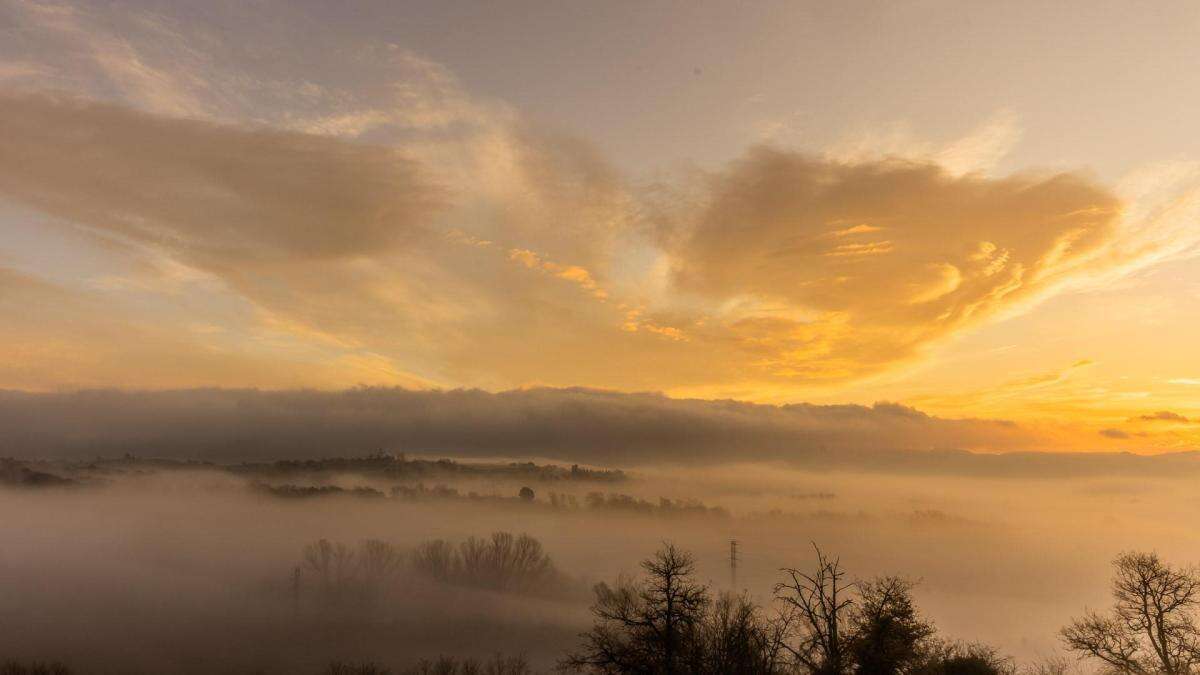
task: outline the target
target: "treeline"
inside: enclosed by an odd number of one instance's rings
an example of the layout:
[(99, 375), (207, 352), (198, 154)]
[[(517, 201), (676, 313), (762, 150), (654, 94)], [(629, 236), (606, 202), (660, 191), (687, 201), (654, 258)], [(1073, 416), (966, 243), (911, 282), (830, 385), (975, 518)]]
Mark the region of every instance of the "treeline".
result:
[(275, 485), (259, 482), (251, 483), (251, 490), (256, 492), (274, 497), (289, 499), (299, 499), (332, 496), (348, 496), (364, 498), (384, 498), (385, 494), (381, 491), (367, 486), (358, 486), (347, 488), (334, 485), (306, 486), (299, 486), (291, 484)]
[(8, 486), (30, 488), (53, 487), (76, 484), (73, 480), (33, 468), (22, 462), (9, 458), (0, 458), (0, 486)]
[(402, 454), (376, 453), (368, 456), (231, 464), (227, 465), (204, 461), (145, 458), (129, 454), (114, 458), (98, 458), (86, 461), (29, 461), (0, 457), (0, 483), (27, 485), (56, 484), (78, 481), (102, 480), (106, 477), (129, 474), (141, 475), (164, 471), (219, 471), (258, 479), (299, 478), (316, 478), (339, 474), (353, 474), (375, 479), (412, 481), (485, 479), (540, 484), (566, 482), (614, 484), (627, 480), (626, 473), (615, 469), (593, 469), (576, 465), (566, 466), (528, 462), (494, 463), (459, 462), (449, 459), (411, 459)]
[[(396, 671), (373, 662), (354, 662), (334, 661), (321, 671), (318, 675), (530, 675), (534, 673), (527, 659), (523, 656), (496, 655), (488, 659), (464, 658), (442, 656), (435, 659), (422, 659), (412, 666)], [(57, 662), (51, 663), (33, 662), (27, 664), (10, 660), (0, 663), (0, 675), (72, 675), (73, 671), (65, 665)]]
[(540, 465), (532, 462), (488, 463), (463, 463), (448, 459), (410, 459), (403, 453), (396, 455), (380, 452), (368, 456), (348, 458), (326, 458), (314, 460), (286, 460), (267, 463), (246, 463), (227, 466), (230, 472), (246, 475), (264, 477), (279, 477), (303, 475), (349, 473), (385, 479), (426, 480), (434, 479), (455, 480), (481, 478), (539, 483), (569, 481), (614, 483), (627, 480), (623, 471), (611, 469), (591, 469), (574, 465), (567, 467), (551, 464)]
[[(644, 575), (595, 585), (594, 626), (581, 636), (581, 644), (559, 663), (560, 670), (596, 674), (709, 674), (744, 673), (754, 675), (1015, 675), (1019, 670), (1012, 660), (984, 643), (950, 641), (939, 636), (933, 623), (920, 614), (913, 597), (914, 582), (893, 575), (851, 582), (839, 562), (816, 551), (816, 565), (808, 569), (783, 568), (783, 577), (775, 586), (772, 612), (743, 595), (715, 593), (696, 580), (693, 557), (669, 544), (642, 563)], [(1200, 570), (1170, 566), (1153, 553), (1126, 552), (1113, 561), (1112, 608), (1107, 612), (1089, 611), (1059, 631), (1065, 649), (1113, 675), (1191, 675), (1200, 670)], [(1072, 669), (1066, 660), (1051, 660), (1028, 667), (1028, 675), (1062, 675)]]
[(28, 664), (13, 660), (0, 662), (0, 675), (71, 675), (72, 671), (65, 665), (59, 662), (52, 662), (48, 663), (36, 661)]
[(427, 487), (424, 483), (392, 486), (388, 493), (367, 486), (343, 487), (333, 485), (301, 486), (290, 484), (274, 485), (262, 482), (251, 483), (251, 489), (262, 494), (283, 498), (309, 498), (335, 496), (344, 496), (374, 499), (389, 497), (395, 500), (405, 502), (457, 501), (496, 504), (526, 504), (555, 511), (584, 511), (663, 516), (729, 517), (729, 512), (722, 507), (705, 505), (702, 501), (691, 499), (673, 499), (661, 497), (655, 501), (620, 493), (589, 492), (581, 499), (571, 494), (549, 492), (545, 500), (539, 500), (532, 488), (524, 487), (515, 495), (481, 494), (474, 491), (463, 492), (456, 488), (442, 484)]
[(405, 575), (445, 584), (509, 593), (544, 596), (560, 595), (574, 588), (569, 578), (559, 571), (538, 540), (526, 534), (515, 535), (507, 532), (495, 532), (489, 538), (471, 537), (457, 543), (439, 539), (424, 542), (411, 551), (404, 551), (387, 542), (376, 540), (364, 540), (356, 548), (322, 539), (304, 548), (300, 565), (294, 569), (293, 588), (298, 593), (311, 591), (323, 600), (342, 600), (369, 597), (384, 591)]
[(746, 594), (715, 593), (696, 580), (693, 556), (669, 544), (641, 564), (644, 574), (639, 578), (624, 577), (595, 585), (594, 626), (581, 636), (583, 642), (559, 663), (562, 670), (587, 673), (812, 674), (1004, 675), (1013, 671), (1011, 662), (983, 644), (950, 642), (939, 637), (932, 623), (919, 614), (912, 596), (913, 583), (900, 577), (883, 577), (851, 583), (839, 562), (817, 551), (817, 563), (811, 570), (785, 569), (783, 579), (775, 585), (773, 611), (758, 605)]
[(575, 496), (550, 493), (549, 502), (551, 507), (562, 510), (575, 510), (584, 509), (594, 511), (621, 512), (649, 515), (682, 515), (728, 517), (730, 513), (722, 507), (716, 506), (709, 507), (699, 500), (691, 499), (673, 499), (662, 497), (654, 502), (621, 493), (605, 493), (593, 491), (587, 494), (581, 505)]
[[(395, 675), (532, 675), (533, 671), (524, 656), (511, 656), (497, 655), (489, 659), (461, 658), (442, 656), (434, 660), (424, 659), (409, 668), (398, 671)], [(368, 662), (358, 663), (334, 662), (320, 675), (393, 675), (393, 671), (378, 664)]]
[[(815, 562), (808, 568), (783, 568), (768, 605), (759, 604), (746, 594), (716, 593), (697, 580), (693, 556), (669, 544), (641, 563), (642, 575), (594, 585), (593, 622), (556, 666), (559, 671), (607, 675), (1064, 675), (1073, 669), (1067, 660), (1050, 660), (1022, 668), (987, 644), (946, 639), (916, 605), (913, 582), (897, 575), (853, 580), (837, 559), (816, 550)], [(1195, 675), (1200, 669), (1200, 570), (1169, 565), (1153, 553), (1129, 552), (1113, 561), (1112, 606), (1107, 612), (1088, 611), (1059, 631), (1063, 646), (1104, 673), (1115, 675)], [(298, 587), (302, 579), (325, 600), (377, 595), (406, 571), (438, 582), (513, 593), (537, 594), (564, 581), (536, 538), (497, 531), (489, 538), (472, 537), (457, 543), (431, 540), (406, 553), (383, 541), (367, 540), (354, 549), (322, 539), (306, 547), (294, 577)], [(396, 675), (526, 675), (533, 671), (524, 656), (498, 656), (483, 660), (450, 656), (420, 661)], [(71, 671), (60, 663), (0, 662), (0, 675), (68, 675)], [(390, 675), (394, 672), (379, 664), (334, 662), (323, 671), (327, 675)]]

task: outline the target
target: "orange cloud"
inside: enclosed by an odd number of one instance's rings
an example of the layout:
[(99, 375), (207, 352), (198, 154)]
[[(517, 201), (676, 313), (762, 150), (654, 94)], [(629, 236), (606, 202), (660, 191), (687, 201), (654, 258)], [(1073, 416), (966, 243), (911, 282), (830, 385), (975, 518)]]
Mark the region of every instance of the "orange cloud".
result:
[[(760, 148), (721, 171), (666, 212), (621, 181), (586, 145), (517, 128), (490, 127), (466, 145), (480, 156), (472, 173), (451, 182), (431, 145), (413, 152), (320, 136), (165, 118), (116, 107), (54, 97), (5, 95), (0, 96), (0, 193), (118, 246), (145, 252), (158, 268), (187, 269), (250, 306), (257, 326), (324, 349), (358, 350), (434, 380), (501, 386), (537, 382), (635, 388), (716, 388), (757, 383), (829, 383), (859, 378), (916, 358), (926, 347), (1046, 292), (1089, 265), (1092, 254), (1109, 240), (1119, 205), (1109, 193), (1072, 175), (996, 179), (950, 175), (935, 165), (894, 160), (846, 164)], [(108, 275), (102, 289), (115, 294), (134, 291), (121, 275)], [(136, 285), (139, 292), (153, 292), (152, 278)]]
[[(778, 378), (841, 379), (858, 377), (910, 359), (938, 341), (1042, 295), (1091, 266), (1112, 239), (1122, 206), (1111, 193), (1075, 175), (1026, 176), (992, 179), (973, 174), (955, 175), (932, 163), (892, 160), (841, 163), (761, 147), (710, 179), (705, 199), (674, 219), (662, 238), (670, 256), (674, 283), (679, 290), (738, 308), (722, 316), (729, 337), (754, 354), (754, 363)], [(856, 223), (831, 231), (828, 223)], [(769, 316), (756, 308), (772, 306)]]
[(590, 293), (595, 298), (602, 301), (608, 298), (607, 292), (600, 288), (588, 270), (576, 265), (564, 265), (542, 259), (535, 253), (526, 249), (511, 249), (509, 253), (509, 258), (520, 263), (529, 269), (537, 269), (550, 274), (558, 278), (573, 282)]

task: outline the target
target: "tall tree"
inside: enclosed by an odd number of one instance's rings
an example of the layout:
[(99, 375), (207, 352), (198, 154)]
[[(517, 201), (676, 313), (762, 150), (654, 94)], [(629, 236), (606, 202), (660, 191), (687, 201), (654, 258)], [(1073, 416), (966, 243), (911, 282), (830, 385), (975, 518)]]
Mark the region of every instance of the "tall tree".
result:
[(911, 594), (913, 583), (900, 577), (889, 576), (858, 583), (859, 600), (850, 617), (851, 633), (847, 639), (848, 649), (855, 664), (855, 672), (859, 675), (897, 675), (908, 671), (921, 657), (935, 631), (933, 625), (921, 617), (917, 610)]
[(722, 592), (706, 613), (687, 663), (690, 672), (705, 673), (741, 673), (757, 675), (772, 675), (789, 672), (784, 645), (787, 628), (786, 621), (769, 618), (748, 596)]
[(841, 675), (849, 671), (852, 664), (844, 637), (847, 616), (854, 603), (851, 593), (855, 585), (844, 581), (845, 573), (838, 560), (827, 558), (814, 543), (818, 563), (812, 572), (804, 572), (791, 567), (782, 569), (788, 579), (775, 585), (775, 597), (788, 607), (794, 619), (795, 639), (787, 648), (806, 671), (819, 675)]
[(1200, 637), (1194, 613), (1200, 601), (1200, 579), (1194, 569), (1179, 569), (1166, 564), (1154, 553), (1129, 552), (1121, 555), (1114, 562), (1115, 573), (1112, 586), (1113, 608), (1108, 615), (1089, 612), (1063, 629), (1061, 635), (1068, 648), (1099, 660), (1117, 672), (1141, 675), (1186, 675), (1200, 664)]
[(639, 580), (621, 578), (613, 587), (601, 582), (595, 587), (596, 601), (592, 609), (597, 620), (591, 631), (582, 635), (584, 643), (579, 650), (568, 655), (562, 664), (565, 668), (601, 673), (663, 673), (670, 675), (694, 670), (686, 664), (692, 654), (705, 611), (711, 600), (707, 588), (694, 580), (694, 561), (691, 555), (667, 544), (651, 558), (643, 561), (644, 578)]

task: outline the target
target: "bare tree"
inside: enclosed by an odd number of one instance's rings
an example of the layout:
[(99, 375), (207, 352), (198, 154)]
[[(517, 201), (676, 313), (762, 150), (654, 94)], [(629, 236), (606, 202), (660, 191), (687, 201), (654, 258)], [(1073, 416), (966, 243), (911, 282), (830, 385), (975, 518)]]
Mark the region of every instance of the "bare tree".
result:
[(918, 662), (912, 665), (907, 671), (912, 675), (1016, 675), (1017, 671), (1011, 659), (1000, 654), (996, 649), (981, 643), (963, 642), (951, 642), (940, 640), (932, 640)]
[(663, 673), (696, 672), (697, 668), (686, 662), (695, 653), (694, 644), (710, 598), (706, 587), (693, 580), (694, 562), (691, 556), (669, 543), (642, 564), (647, 576), (641, 580), (622, 578), (613, 586), (603, 583), (596, 585), (596, 602), (592, 609), (597, 621), (590, 632), (583, 634), (584, 644), (580, 650), (570, 654), (561, 664), (564, 669), (602, 673)]
[(531, 675), (532, 671), (527, 659), (523, 655), (513, 656), (505, 656), (498, 654), (490, 659), (482, 661), (472, 658), (459, 658), (451, 656), (442, 656), (434, 660), (422, 660), (412, 667), (402, 671), (402, 675)]
[(555, 580), (557, 573), (550, 558), (545, 552), (540, 541), (526, 534), (521, 534), (512, 543), (507, 553), (511, 563), (507, 566), (508, 578), (508, 587), (517, 590), (527, 591)]
[(333, 544), (324, 538), (305, 547), (303, 554), (303, 567), (318, 578), (322, 590), (329, 592), (343, 592), (354, 578), (354, 553), (342, 543)]
[(1080, 664), (1074, 660), (1061, 656), (1051, 656), (1028, 664), (1018, 671), (1023, 675), (1084, 675), (1080, 668)]
[(412, 565), (418, 571), (439, 582), (450, 582), (457, 575), (458, 555), (453, 545), (446, 540), (438, 539), (424, 542), (417, 547), (412, 556)]
[(391, 675), (391, 670), (377, 664), (369, 662), (352, 663), (336, 661), (329, 664), (327, 668), (323, 671), (322, 675)]
[(694, 629), (709, 599), (706, 587), (693, 581), (694, 561), (692, 556), (668, 543), (654, 557), (643, 562), (642, 567), (648, 574), (648, 582), (643, 592), (643, 597), (651, 624), (660, 633), (665, 670), (668, 674), (677, 672), (677, 659), (684, 636)]
[(427, 541), (418, 546), (411, 558), (414, 570), (437, 581), (473, 586), (495, 590), (535, 594), (561, 591), (565, 588), (566, 580), (556, 567), (538, 540), (526, 534), (514, 535), (507, 532), (495, 532), (488, 538), (470, 537), (456, 547), (443, 540)]
[(0, 663), (0, 675), (71, 675), (71, 670), (65, 665), (59, 662), (46, 663), (42, 662), (34, 662), (28, 665), (11, 660)]
[(376, 539), (362, 541), (356, 558), (359, 575), (366, 584), (377, 585), (392, 579), (399, 571), (403, 562), (403, 556), (392, 544)]
[(1193, 569), (1174, 569), (1152, 553), (1128, 552), (1114, 560), (1115, 574), (1112, 587), (1114, 607), (1108, 616), (1090, 611), (1063, 629), (1061, 635), (1069, 649), (1100, 660), (1118, 673), (1184, 675), (1200, 663), (1200, 632), (1197, 628), (1194, 612), (1200, 600), (1200, 578)]
[(652, 673), (657, 660), (655, 652), (657, 634), (645, 608), (639, 582), (621, 575), (613, 585), (602, 582), (595, 586), (596, 601), (591, 610), (597, 619), (591, 630), (581, 636), (585, 641), (581, 648), (568, 654), (559, 666), (565, 671), (604, 673)]
[(850, 670), (851, 662), (843, 635), (847, 613), (854, 603), (850, 593), (856, 584), (844, 582), (845, 573), (837, 559), (828, 559), (814, 543), (817, 559), (816, 569), (810, 573), (791, 568), (783, 569), (789, 580), (775, 584), (775, 595), (790, 611), (794, 620), (795, 640), (786, 647), (800, 665), (809, 672), (820, 675), (840, 675)]
[(498, 590), (530, 590), (555, 580), (557, 573), (539, 541), (526, 534), (516, 536), (506, 532), (494, 532), (489, 540), (472, 537), (463, 542), (459, 549), (459, 569), (465, 583)]
[(752, 673), (760, 675), (771, 675), (787, 672), (785, 642), (787, 622), (764, 617), (762, 609), (746, 596), (722, 592), (712, 604), (710, 611), (705, 614), (695, 645), (698, 651), (690, 657), (690, 668), (693, 672), (714, 673)]

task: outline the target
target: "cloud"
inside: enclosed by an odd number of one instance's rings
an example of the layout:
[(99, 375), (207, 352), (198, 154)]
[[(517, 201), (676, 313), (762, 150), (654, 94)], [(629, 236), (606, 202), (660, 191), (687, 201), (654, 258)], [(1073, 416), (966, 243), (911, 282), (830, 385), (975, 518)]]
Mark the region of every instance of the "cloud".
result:
[[(253, 354), (279, 343), (331, 362), (357, 363), (365, 382), (505, 387), (538, 384), (707, 392), (712, 395), (819, 388), (870, 376), (911, 362), (951, 338), (1081, 280), (1128, 272), (1144, 260), (1183, 254), (1194, 172), (1180, 166), (1123, 182), (1120, 194), (1155, 199), (1132, 208), (1107, 190), (1076, 174), (993, 176), (988, 172), (1020, 132), (1015, 116), (1002, 112), (963, 140), (940, 145), (864, 144), (875, 151), (805, 154), (761, 147), (699, 178), (672, 176), (648, 186), (614, 169), (592, 143), (536, 125), (506, 104), (474, 96), (443, 66), (397, 45), (318, 32), (301, 46), (291, 40), (305, 19), (290, 13), (278, 29), (252, 39), (242, 33), (268, 9), (246, 6), (237, 27), (149, 12), (19, 1), (6, 5), (29, 29), (0, 48), (22, 89), (0, 92), (0, 196), (78, 235), (77, 246), (122, 249), (121, 267), (91, 276), (85, 284), (116, 302), (161, 292), (196, 313), (169, 326), (150, 300), (119, 313), (120, 321), (161, 325), (181, 346), (195, 343), (191, 325), (219, 326), (202, 344), (214, 347), (218, 336), (256, 335)], [(212, 316), (211, 304), (240, 307), (237, 318)], [(51, 341), (54, 323), (43, 317), (42, 339)]]
[(153, 116), (114, 106), (50, 96), (0, 95), (0, 189), (5, 195), (56, 216), (89, 225), (125, 239), (159, 247), (196, 266), (212, 270), (283, 259), (294, 263), (366, 254), (417, 236), (439, 199), (438, 189), (423, 178), (412, 160), (392, 149), (343, 143), (311, 135), (233, 128), (204, 122)]
[(1114, 439), (1127, 439), (1131, 437), (1128, 433), (1118, 429), (1112, 428), (1101, 429), (1099, 434), (1107, 438)]
[(1012, 150), (1023, 134), (1018, 116), (1012, 110), (1000, 110), (964, 137), (942, 144), (932, 143), (918, 137), (907, 123), (896, 123), (887, 128), (861, 131), (834, 144), (824, 155), (835, 162), (856, 164), (875, 162), (898, 158), (941, 165), (951, 175), (960, 176), (973, 173), (988, 174)]
[(935, 154), (932, 159), (953, 175), (962, 175), (974, 172), (987, 172), (994, 168), (1010, 152), (1020, 139), (1022, 131), (1017, 115), (1008, 109), (995, 114), (978, 129), (963, 138), (952, 143)]
[[(532, 383), (674, 389), (834, 383), (864, 377), (912, 360), (940, 341), (1039, 297), (1086, 269), (1110, 240), (1119, 205), (1112, 195), (1076, 176), (988, 178), (951, 175), (934, 164), (893, 160), (847, 164), (762, 147), (683, 193), (689, 197), (665, 210), (616, 174), (585, 142), (536, 132), (501, 116), (450, 140), (379, 144), (312, 134), (168, 117), (63, 96), (0, 93), (0, 194), (118, 246), (144, 251), (150, 270), (195, 270), (253, 307), (257, 323), (307, 341), (356, 351), (354, 358), (387, 359), (395, 370), (413, 373), (423, 381), (501, 387)], [(112, 274), (96, 282), (113, 291), (146, 289), (166, 282)]]
[(896, 404), (818, 406), (805, 404), (772, 406), (733, 402), (673, 399), (657, 394), (627, 394), (600, 390), (535, 388), (492, 393), (476, 390), (418, 391), (393, 388), (361, 388), (337, 392), (228, 390), (130, 391), (82, 391), (75, 393), (29, 394), (10, 392), (0, 396), (0, 416), (7, 430), (0, 454), (39, 455), (80, 452), (132, 450), (149, 454), (215, 456), (365, 452), (381, 447), (395, 450), (487, 454), (543, 455), (567, 460), (641, 464), (676, 459), (715, 461), (762, 459), (801, 459), (814, 453), (860, 452), (874, 448), (888, 451), (968, 448), (1011, 448), (1033, 440), (1017, 426), (1004, 421), (939, 419)]
[[(87, 89), (99, 94), (105, 90), (95, 82), (102, 82), (147, 110), (168, 115), (195, 117), (211, 117), (214, 111), (197, 94), (198, 83), (181, 74), (179, 68), (188, 55), (182, 46), (187, 42), (161, 18), (147, 13), (138, 13), (134, 22), (142, 45), (173, 45), (171, 67), (165, 67), (123, 34), (124, 30), (106, 24), (110, 17), (98, 9), (32, 0), (9, 0), (0, 9), (9, 11), (24, 28), (8, 48), (24, 49), (23, 55), (36, 54), (44, 60), (34, 65), (39, 81), (52, 83), (63, 89)], [(192, 53), (190, 60), (195, 60), (198, 54)]]
[(663, 230), (677, 289), (732, 308), (723, 318), (728, 338), (760, 353), (759, 366), (773, 376), (831, 380), (859, 377), (914, 357), (929, 345), (1036, 298), (1089, 267), (1113, 236), (1121, 205), (1109, 192), (1076, 175), (1016, 176), (1000, 179), (954, 175), (934, 163), (895, 160), (843, 163), (761, 147), (710, 178), (706, 196)]
[[(445, 294), (453, 293), (454, 280), (445, 269), (421, 263), (430, 249), (449, 246), (432, 223), (445, 204), (445, 191), (421, 169), (421, 163), (393, 147), (353, 143), (329, 137), (157, 116), (121, 107), (59, 96), (0, 94), (0, 195), (54, 218), (51, 222), (76, 231), (84, 244), (96, 241), (141, 261), (134, 270), (105, 275), (98, 286), (114, 291), (114, 299), (166, 288), (179, 295), (177, 278), (165, 279), (162, 270), (194, 270), (196, 278), (213, 280), (226, 296), (220, 304), (248, 306), (240, 318), (242, 334), (263, 327), (321, 347), (331, 345), (402, 361), (398, 369), (411, 372), (428, 336), (420, 325), (440, 322), (436, 299), (423, 289), (433, 285)], [(165, 322), (164, 313), (144, 303), (152, 314), (135, 317), (140, 322)], [(209, 293), (194, 288), (181, 298)]]
[(1154, 413), (1142, 415), (1131, 419), (1130, 421), (1165, 422), (1177, 422), (1188, 423), (1189, 419), (1185, 416), (1171, 411), (1158, 411)]
[[(463, 381), (495, 386), (538, 380), (616, 384), (593, 377), (595, 372), (619, 373), (583, 355), (621, 351), (621, 345), (602, 346), (614, 336), (625, 343), (644, 340), (623, 330), (626, 308), (601, 306), (609, 293), (602, 284), (613, 238), (621, 235), (624, 206), (618, 184), (584, 147), (500, 124), (436, 146), (414, 142), (411, 150), (332, 137), (154, 115), (114, 105), (53, 95), (2, 93), (0, 101), (0, 196), (55, 218), (50, 223), (76, 231), (83, 245), (98, 241), (140, 261), (133, 270), (100, 276), (89, 283), (118, 297), (168, 288), (179, 293), (179, 279), (201, 279), (230, 296), (223, 302), (249, 304), (253, 330), (266, 329), (318, 347), (343, 349), (340, 359), (389, 361), (364, 382)], [(462, 143), (471, 152), (465, 175), (451, 168)], [(558, 367), (547, 368), (547, 356), (565, 350)], [(394, 380), (380, 379), (395, 371), (420, 374)], [(45, 339), (52, 339), (52, 326), (42, 323)]]
[(963, 391), (949, 391), (945, 390), (909, 397), (909, 401), (918, 406), (934, 408), (941, 410), (990, 410), (1003, 409), (1009, 404), (1035, 398), (1043, 404), (1054, 401), (1069, 400), (1078, 395), (1078, 390), (1082, 385), (1079, 376), (1080, 372), (1093, 366), (1094, 362), (1088, 359), (1080, 359), (1063, 368), (1028, 374), (989, 384), (985, 387)]
[(608, 296), (607, 292), (600, 288), (588, 270), (576, 265), (564, 265), (550, 261), (544, 260), (534, 252), (526, 249), (511, 249), (508, 257), (529, 269), (540, 270), (561, 279), (575, 283), (599, 300), (605, 300)]
[(672, 463), (710, 464), (775, 461), (813, 469), (900, 473), (1027, 477), (1098, 475), (1190, 475), (1200, 471), (1200, 457), (1193, 452), (1149, 457), (1126, 454), (1027, 452), (975, 454), (965, 449), (1004, 451), (1038, 448), (1039, 438), (1019, 425), (999, 420), (937, 418), (901, 405), (758, 405), (740, 402), (675, 399), (656, 394), (634, 394), (579, 388), (534, 388), (491, 393), (479, 390), (416, 391), (396, 388), (359, 388), (341, 391), (197, 389), (153, 392), (100, 390), (38, 394), (0, 391), (1, 457), (90, 457), (130, 452), (147, 457), (179, 457), (227, 460), (358, 455), (378, 450), (462, 457), (545, 457), (560, 461), (627, 467)]
[(198, 322), (191, 311), (199, 299), (190, 298), (168, 312), (157, 308), (153, 320), (145, 320), (144, 313), (107, 291), (64, 287), (0, 266), (0, 313), (9, 319), (0, 323), (0, 377), (5, 386), (37, 391), (102, 386), (135, 387), (162, 387), (240, 385), (308, 387), (350, 386), (363, 382), (401, 383), (414, 388), (430, 384), (384, 357), (366, 350), (302, 341), (285, 329), (258, 325), (244, 317), (245, 307), (207, 307), (212, 323)]

